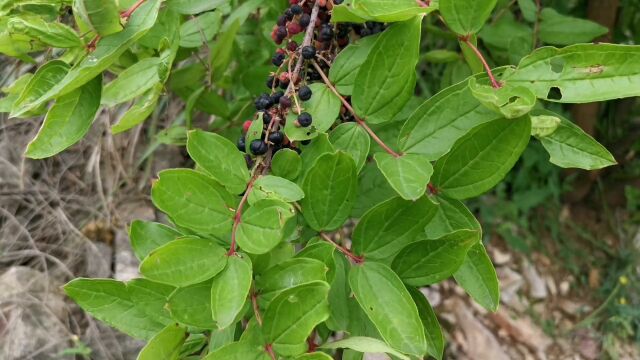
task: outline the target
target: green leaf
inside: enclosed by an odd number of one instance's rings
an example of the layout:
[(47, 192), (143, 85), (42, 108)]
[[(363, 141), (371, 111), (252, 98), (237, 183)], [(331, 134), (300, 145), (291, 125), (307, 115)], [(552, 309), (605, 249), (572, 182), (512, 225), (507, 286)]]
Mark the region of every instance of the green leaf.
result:
[(437, 207), (424, 196), (415, 201), (409, 201), (396, 197), (379, 204), (365, 213), (353, 231), (352, 240), (352, 248), (353, 252), (368, 259), (389, 259), (405, 246), (414, 241), (423, 233), (425, 226), (429, 223), (436, 213)]
[(213, 80), (217, 81), (222, 78), (232, 60), (233, 48), (237, 33), (240, 28), (241, 22), (239, 21), (235, 21), (226, 29), (226, 24), (222, 26), (225, 28), (224, 32), (219, 36), (211, 49), (212, 57), (211, 66), (213, 70)]
[(129, 101), (138, 96), (142, 95), (161, 81), (159, 74), (161, 59), (158, 57), (149, 57), (141, 60), (123, 71), (116, 79), (105, 85), (101, 102), (104, 106), (111, 107), (121, 103)]
[(464, 262), (454, 275), (456, 281), (476, 302), (487, 310), (495, 312), (498, 308), (500, 295), (500, 290), (496, 272), (487, 253), (485, 247), (480, 243), (478, 243), (470, 248)]
[(379, 36), (379, 34), (362, 38), (349, 45), (340, 52), (334, 61), (329, 72), (329, 78), (339, 92), (343, 95), (352, 95), (355, 82), (358, 71), (367, 58)]
[(12, 16), (7, 23), (7, 28), (10, 33), (24, 34), (50, 46), (58, 48), (71, 48), (84, 46), (78, 34), (71, 28), (63, 23), (51, 22), (46, 22), (43, 18), (38, 16), (23, 15), (21, 16)]
[(561, 123), (561, 118), (551, 115), (533, 115), (530, 116), (532, 127), (531, 135), (540, 138), (542, 138), (550, 135), (557, 130)]
[(583, 19), (559, 14), (554, 8), (543, 8), (540, 14), (541, 21), (539, 31), (540, 40), (545, 43), (556, 45), (568, 45), (591, 42), (592, 40), (609, 32), (608, 28), (590, 20)]
[(480, 223), (478, 221), (462, 202), (442, 196), (437, 196), (437, 211), (425, 228), (425, 233), (428, 239), (436, 239), (459, 230), (477, 230), (479, 235), (481, 231)]
[(211, 298), (211, 281), (206, 281), (201, 283), (185, 287), (181, 287), (175, 290), (169, 298), (166, 307), (169, 311), (173, 319), (184, 325), (195, 327), (201, 329), (216, 329), (215, 321), (212, 319)]
[(409, 292), (417, 306), (420, 318), (423, 324), (427, 341), (427, 353), (431, 356), (439, 360), (443, 359), (444, 347), (444, 337), (436, 315), (433, 309), (424, 295), (417, 288), (408, 288)]
[(437, 64), (443, 63), (447, 63), (459, 60), (460, 59), (460, 55), (458, 52), (449, 50), (441, 49), (436, 49), (427, 52), (422, 55), (422, 57), (425, 61)]
[(428, 13), (436, 9), (436, 6), (425, 7), (418, 5), (415, 1), (409, 0), (352, 0), (354, 11), (366, 14), (368, 20), (379, 22), (394, 22), (408, 20), (416, 17), (416, 15)]
[(429, 160), (426, 156), (419, 154), (406, 154), (399, 157), (395, 157), (386, 153), (375, 153), (374, 158), (379, 168), (393, 189), (403, 198), (407, 200), (416, 200), (422, 196), (425, 192), (430, 179), (433, 172), (433, 168)]
[(640, 47), (636, 46), (605, 44), (580, 44), (559, 49), (551, 47), (545, 47), (538, 49), (522, 60), (516, 69), (505, 73), (504, 80), (515, 85), (523, 85), (535, 93), (538, 98), (561, 103), (585, 103), (609, 100), (640, 95), (640, 87), (634, 85), (640, 81)]
[(414, 92), (416, 76), (415, 69), (418, 61), (421, 30), (421, 17), (415, 17), (410, 20), (392, 25), (380, 35), (357, 74), (353, 90), (352, 103), (357, 114), (369, 123), (380, 123), (392, 120), (402, 109)]
[(374, 162), (368, 162), (365, 166), (358, 179), (358, 194), (356, 202), (352, 212), (351, 217), (360, 218), (373, 207), (380, 203), (397, 196), (397, 194), (389, 184)]
[(135, 338), (150, 339), (165, 326), (154, 320), (134, 306), (130, 298), (124, 283), (110, 279), (92, 279), (78, 278), (64, 285), (64, 291), (71, 298), (83, 309), (94, 317)]
[(154, 250), (183, 235), (180, 232), (166, 225), (160, 223), (137, 220), (134, 220), (129, 229), (129, 236), (131, 240), (131, 245), (135, 254), (138, 259), (142, 260)]
[(479, 84), (475, 78), (471, 78), (469, 85), (473, 96), (485, 106), (497, 113), (509, 119), (517, 118), (525, 115), (531, 111), (535, 105), (537, 100), (535, 95), (527, 88), (523, 86), (514, 86), (509, 83), (504, 84), (499, 89), (495, 89), (491, 86), (487, 84)]
[(81, 18), (83, 22), (99, 35), (103, 37), (122, 31), (123, 28), (120, 22), (120, 16), (117, 0), (73, 0), (73, 13)]
[[(37, 99), (52, 88), (64, 78), (69, 71), (69, 65), (61, 60), (51, 60), (40, 67), (29, 80), (22, 90), (18, 98), (15, 100), (10, 117), (20, 117), (23, 115), (29, 115), (26, 110), (19, 115), (14, 114), (15, 110), (23, 107), (27, 104)], [(34, 106), (31, 110), (37, 108)]]
[[(284, 130), (287, 137), (292, 141), (301, 141), (311, 139), (315, 137), (320, 133), (324, 133), (328, 131), (334, 123), (340, 114), (342, 104), (338, 96), (323, 83), (316, 83), (308, 85), (314, 95), (309, 100), (300, 104), (304, 112), (308, 112), (312, 116), (313, 120), (312, 124), (308, 127), (296, 127), (295, 122), (298, 116), (296, 112), (292, 111), (288, 115)], [(296, 109), (296, 105), (293, 105), (293, 109)]]
[[(259, 113), (257, 119), (253, 120), (250, 126), (245, 135), (245, 144), (251, 144), (255, 140), (261, 139), (264, 130), (264, 126), (263, 113)], [(251, 154), (247, 146), (245, 146), (246, 153)]]
[(252, 271), (251, 262), (247, 255), (236, 254), (228, 257), (227, 264), (224, 270), (215, 277), (214, 277), (211, 289), (211, 302), (212, 316), (220, 330), (234, 324), (237, 317), (244, 305), (250, 290), (252, 281)]
[(319, 136), (312, 140), (311, 144), (303, 148), (301, 156), (302, 162), (302, 173), (303, 177), (307, 174), (310, 168), (315, 165), (316, 161), (322, 156), (328, 153), (334, 153), (335, 149), (328, 139), (328, 134), (320, 134)]
[(370, 137), (364, 129), (355, 122), (347, 122), (339, 125), (330, 132), (329, 139), (334, 146), (336, 150), (343, 151), (351, 156), (355, 160), (358, 173), (362, 169), (367, 159), (370, 147)]
[(446, 279), (459, 269), (463, 263), (469, 248), (478, 242), (478, 232), (470, 230), (460, 230), (435, 240), (425, 240), (414, 242), (403, 248), (393, 261), (392, 268), (397, 275), (407, 284), (415, 286), (424, 286), (434, 284)]
[(286, 260), (272, 267), (259, 276), (256, 280), (256, 285), (260, 292), (260, 299), (269, 302), (276, 296), (283, 291), (290, 288), (307, 283), (317, 281), (326, 281), (327, 266), (319, 260), (302, 257), (298, 257)]
[(153, 319), (163, 324), (168, 325), (173, 321), (168, 311), (165, 307), (169, 297), (175, 289), (175, 287), (141, 278), (134, 279), (126, 283), (127, 292), (135, 307)]
[(350, 266), (349, 262), (343, 255), (338, 253), (333, 246), (324, 242), (323, 244), (333, 247), (331, 254), (331, 259), (327, 261), (331, 271), (326, 275), (330, 282), (331, 288), (329, 294), (330, 316), (326, 323), (327, 327), (334, 331), (341, 331), (348, 330), (351, 316), (350, 315), (349, 303), (351, 295), (351, 290), (348, 281), (348, 273)]
[(357, 187), (357, 176), (356, 165), (350, 156), (342, 152), (326, 154), (318, 158), (314, 165), (309, 169), (302, 183), (302, 188), (306, 196), (301, 202), (304, 217), (310, 227), (317, 231), (334, 230), (342, 226), (348, 217), (355, 202)]
[(181, 25), (179, 30), (180, 36), (180, 47), (187, 48), (196, 48), (212, 40), (214, 36), (218, 33), (222, 24), (222, 11), (210, 11), (192, 18)]
[(393, 348), (403, 353), (422, 357), (426, 352), (427, 346), (423, 327), (416, 306), (407, 290), (395, 273), (385, 265), (373, 262), (366, 262), (361, 265), (353, 266), (349, 275), (349, 282), (356, 299), (369, 318), (375, 325), (383, 339)]
[(293, 349), (298, 349), (300, 345), (304, 343), (315, 327), (329, 317), (328, 294), (330, 285), (321, 281), (315, 281), (288, 289), (282, 292), (273, 299), (264, 313), (263, 330), (266, 341), (273, 346), (274, 350), (282, 355), (298, 355)]
[(224, 137), (215, 133), (206, 132), (201, 130), (193, 130), (188, 133), (187, 148), (190, 156), (196, 163), (200, 167), (229, 190), (232, 194), (241, 194), (245, 189), (250, 177), (244, 158), (233, 143)]
[(338, 349), (345, 348), (354, 350), (363, 353), (386, 353), (403, 360), (409, 360), (410, 358), (390, 347), (384, 342), (375, 338), (352, 336), (351, 337), (319, 346), (319, 348), (326, 349)]
[(175, 324), (169, 325), (151, 339), (141, 351), (136, 360), (172, 360), (177, 359), (182, 346), (188, 335), (185, 329), (179, 325)]
[(264, 351), (264, 347), (260, 345), (257, 345), (247, 341), (241, 341), (239, 342), (234, 342), (208, 354), (203, 360), (217, 360), (221, 359), (230, 360), (269, 360), (271, 359), (268, 354)]
[(489, 18), (498, 0), (439, 0), (439, 10), (449, 28), (458, 34), (463, 36), (477, 33)]
[(398, 141), (401, 149), (404, 153), (416, 153), (426, 155), (429, 160), (435, 160), (449, 152), (457, 140), (477, 126), (503, 117), (483, 106), (474, 96), (468, 86), (468, 79), (443, 90), (423, 103), (409, 118), (401, 130)]
[(224, 269), (226, 262), (226, 250), (213, 241), (192, 237), (185, 237), (172, 241), (151, 252), (149, 256), (143, 260), (140, 266), (140, 271), (146, 278), (159, 282), (176, 286), (188, 286), (211, 278)]
[(203, 174), (193, 170), (181, 169), (172, 169), (160, 172), (158, 181), (153, 184), (152, 191), (152, 199), (155, 206), (162, 211), (168, 214), (176, 224), (198, 231), (209, 234), (216, 234), (220, 236), (227, 234), (231, 231), (235, 207), (237, 200), (231, 197), (225, 189), (212, 179)]
[(148, 116), (152, 114), (156, 107), (159, 98), (163, 90), (162, 84), (157, 83), (144, 94), (135, 101), (135, 102), (111, 128), (111, 130), (114, 135), (126, 131), (143, 122)]
[(346, 0), (342, 4), (338, 5), (334, 5), (332, 12), (331, 21), (336, 23), (340, 23), (344, 22), (349, 23), (356, 23), (360, 24), (372, 20), (368, 14), (361, 10), (355, 9), (352, 5), (352, 0)]
[(263, 254), (269, 252), (283, 240), (284, 236), (285, 224), (295, 215), (295, 211), (292, 206), (279, 200), (266, 199), (258, 201), (245, 212), (241, 215), (241, 220), (236, 232), (237, 242), (240, 247), (245, 251), (252, 254)]
[(292, 181), (296, 179), (300, 173), (302, 169), (302, 160), (299, 154), (293, 150), (289, 149), (281, 149), (274, 154), (272, 161), (271, 170), (272, 174)]
[(536, 22), (538, 14), (538, 8), (534, 0), (517, 0), (518, 5), (523, 16), (528, 22)]
[(253, 204), (264, 199), (274, 199), (289, 203), (299, 201), (304, 197), (304, 193), (300, 187), (287, 179), (271, 175), (266, 175), (258, 178), (255, 182), (252, 191), (250, 192), (248, 200), (249, 204)]
[(175, 11), (181, 14), (191, 15), (192, 14), (199, 14), (211, 10), (218, 8), (229, 3), (229, 0), (167, 0), (167, 4), (170, 9)]
[(476, 127), (457, 142), (452, 150), (436, 163), (433, 179), (436, 188), (444, 194), (455, 199), (464, 199), (477, 196), (497, 185), (512, 168), (528, 144), (531, 131), (531, 123), (527, 116), (519, 119), (499, 119)]
[(294, 358), (294, 360), (333, 360), (333, 357), (325, 353), (321, 352), (314, 352), (312, 353), (308, 353), (300, 355)]
[[(587, 170), (594, 170), (618, 164), (615, 159), (608, 150), (580, 128), (569, 120), (557, 114), (547, 111), (539, 111), (534, 113), (543, 116), (550, 116), (560, 120), (556, 130), (552, 133), (545, 136), (537, 135), (540, 141), (550, 155), (550, 162), (564, 168), (579, 168)], [(539, 118), (539, 116), (535, 116), (531, 118)]]
[(100, 105), (100, 95), (102, 87), (102, 76), (98, 76), (88, 83), (72, 92), (57, 98), (54, 105), (48, 111), (41, 128), (36, 136), (29, 144), (25, 153), (28, 158), (40, 159), (52, 156), (64, 150), (82, 139), (90, 129)]
[(74, 90), (96, 77), (110, 66), (137, 40), (155, 24), (161, 0), (148, 0), (133, 13), (123, 31), (101, 38), (97, 45), (95, 50), (78, 63), (59, 81), (53, 82), (54, 86), (48, 89), (37, 97), (30, 99), (12, 110), (11, 117), (18, 117), (54, 98), (61, 96)]

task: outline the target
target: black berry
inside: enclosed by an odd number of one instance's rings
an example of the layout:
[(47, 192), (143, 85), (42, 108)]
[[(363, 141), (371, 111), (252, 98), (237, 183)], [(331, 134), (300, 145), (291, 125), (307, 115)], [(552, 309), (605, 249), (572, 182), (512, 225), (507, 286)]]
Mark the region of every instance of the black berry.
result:
[(279, 100), (280, 107), (284, 109), (290, 108), (292, 103), (291, 104), (291, 99), (287, 96), (281, 96)]
[(261, 140), (256, 139), (251, 142), (250, 147), (251, 152), (255, 155), (262, 155), (266, 153), (268, 149), (268, 147), (266, 143)]
[(279, 80), (274, 76), (270, 76), (267, 81), (266, 84), (267, 88), (272, 89), (273, 87), (277, 87), (279, 84)]
[(269, 142), (274, 143), (272, 144), (278, 145), (282, 143), (284, 139), (284, 134), (281, 132), (272, 132), (274, 133), (270, 133), (268, 138)]
[(320, 40), (324, 41), (328, 41), (332, 39), (334, 34), (333, 29), (331, 25), (325, 24), (320, 31), (319, 36)]
[(261, 96), (257, 98), (255, 102), (255, 106), (257, 110), (265, 110), (269, 108), (274, 104), (270, 96), (266, 94), (262, 94)]
[(272, 118), (271, 114), (268, 112), (263, 112), (263, 117), (262, 117), (264, 125), (265, 124), (269, 124), (271, 122)]
[(280, 53), (277, 53), (273, 56), (272, 61), (273, 65), (278, 67), (282, 65), (286, 56), (284, 54)]
[(301, 53), (304, 59), (309, 60), (314, 59), (316, 54), (316, 51), (315, 47), (311, 46), (304, 46), (301, 51)]
[(299, 115), (297, 120), (299, 125), (302, 127), (307, 127), (311, 125), (312, 123), (312, 117), (309, 113), (305, 112), (304, 112)]
[(293, 11), (292, 13), (291, 9), (287, 9), (284, 14), (284, 15), (288, 21), (289, 21), (293, 20), (294, 16)]
[(295, 4), (290, 7), (291, 12), (295, 15), (299, 15), (303, 13), (303, 8), (299, 5)]
[(239, 150), (243, 152), (247, 151), (246, 150), (245, 138), (244, 136), (239, 138), (236, 145), (238, 149)]
[(300, 26), (304, 28), (306, 28), (310, 23), (310, 15), (308, 14), (302, 14), (299, 19), (298, 21)]
[(284, 96), (284, 92), (283, 91), (279, 91), (275, 93), (271, 96), (272, 101), (274, 104), (279, 103), (280, 99)]
[(278, 26), (285, 26), (287, 21), (287, 20), (286, 16), (283, 15), (278, 18), (277, 23)]
[(298, 94), (299, 98), (303, 101), (307, 101), (311, 98), (312, 94), (312, 90), (307, 86), (303, 86), (299, 89)]

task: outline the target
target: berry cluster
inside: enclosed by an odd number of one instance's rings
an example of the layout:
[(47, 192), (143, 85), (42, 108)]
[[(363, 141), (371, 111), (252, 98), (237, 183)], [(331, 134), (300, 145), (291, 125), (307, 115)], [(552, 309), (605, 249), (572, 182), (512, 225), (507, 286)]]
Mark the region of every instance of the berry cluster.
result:
[[(351, 36), (358, 38), (378, 33), (384, 29), (384, 24), (379, 23), (353, 24), (331, 24), (330, 19), (333, 6), (341, 4), (343, 0), (290, 0), (290, 6), (278, 19), (271, 34), (273, 40), (279, 47), (272, 58), (272, 64), (277, 68), (267, 79), (266, 86), (269, 90), (258, 97), (255, 101), (255, 107), (258, 112), (256, 118), (263, 117), (263, 131), (260, 139), (253, 140), (250, 144), (246, 144), (245, 135), (252, 122), (245, 122), (242, 135), (237, 144), (239, 149), (257, 156), (266, 154), (270, 150), (274, 152), (284, 148), (289, 148), (300, 152), (298, 143), (290, 141), (282, 131), (290, 110), (296, 114), (294, 126), (306, 128), (313, 125), (313, 116), (302, 108), (302, 102), (310, 100), (314, 94), (308, 84), (323, 79), (311, 62), (315, 61), (322, 70), (327, 72), (331, 63), (340, 50), (349, 44)], [(353, 120), (345, 115), (343, 121)], [(300, 143), (304, 146), (309, 141)]]

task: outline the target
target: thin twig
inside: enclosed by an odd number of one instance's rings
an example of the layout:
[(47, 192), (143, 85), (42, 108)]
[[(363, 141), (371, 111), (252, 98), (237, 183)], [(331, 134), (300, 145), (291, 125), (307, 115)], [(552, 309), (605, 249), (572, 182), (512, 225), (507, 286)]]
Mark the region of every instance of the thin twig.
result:
[(360, 256), (355, 255), (350, 251), (344, 247), (338, 244), (329, 237), (326, 233), (320, 232), (319, 234), (321, 238), (333, 245), (337, 249), (357, 264), (360, 264), (364, 262), (364, 258)]
[(466, 37), (462, 37), (459, 39), (470, 47), (482, 63), (490, 79), (493, 88), (498, 89), (502, 87), (502, 85), (495, 77), (491, 69), (483, 55), (480, 51), (470, 40), (468, 36)]
[(401, 157), (401, 154), (397, 153), (384, 143), (366, 123), (358, 116), (353, 108), (349, 102), (339, 93), (335, 87), (328, 78), (324, 72), (318, 64), (314, 61), (312, 64), (319, 73), (325, 83), (332, 91), (337, 96), (338, 96), (345, 107), (352, 115), (356, 121), (360, 126), (364, 128), (374, 141), (388, 153), (393, 156), (397, 158)]
[(137, 2), (133, 4), (130, 8), (125, 11), (120, 15), (122, 19), (127, 19), (131, 16), (133, 12), (139, 8), (146, 0), (138, 0)]
[[(316, 20), (318, 16), (320, 6), (318, 1), (316, 1), (313, 7), (310, 17), (310, 22), (307, 27), (303, 41), (299, 48), (300, 50), (306, 46), (310, 45), (312, 40), (315, 27)], [(285, 95), (292, 93), (294, 91), (296, 82), (304, 62), (304, 58), (298, 53), (298, 60), (294, 68), (293, 73), (290, 73), (290, 82), (288, 87), (286, 91), (285, 90)]]
[(260, 175), (260, 173), (256, 171), (254, 175), (251, 178), (248, 184), (244, 194), (236, 210), (234, 217), (234, 221), (231, 236), (231, 242), (230, 249), (227, 255), (230, 256), (234, 255), (236, 252), (237, 243), (236, 238), (237, 229), (241, 221), (242, 210), (245, 204), (247, 203), (248, 197), (253, 188), (255, 182)]

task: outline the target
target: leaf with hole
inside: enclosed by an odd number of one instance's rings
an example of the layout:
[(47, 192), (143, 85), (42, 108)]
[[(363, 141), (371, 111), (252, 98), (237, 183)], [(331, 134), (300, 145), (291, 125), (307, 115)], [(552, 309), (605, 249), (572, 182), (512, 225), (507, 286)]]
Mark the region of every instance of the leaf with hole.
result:
[(503, 84), (498, 90), (489, 85), (478, 83), (475, 78), (471, 78), (469, 84), (473, 96), (485, 106), (497, 113), (509, 119), (514, 119), (525, 115), (531, 111), (535, 105), (537, 100), (535, 95), (530, 90), (523, 86), (514, 86), (507, 82)]

